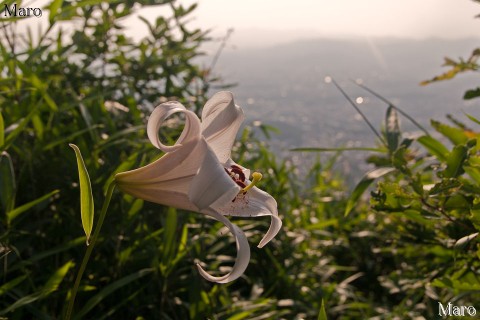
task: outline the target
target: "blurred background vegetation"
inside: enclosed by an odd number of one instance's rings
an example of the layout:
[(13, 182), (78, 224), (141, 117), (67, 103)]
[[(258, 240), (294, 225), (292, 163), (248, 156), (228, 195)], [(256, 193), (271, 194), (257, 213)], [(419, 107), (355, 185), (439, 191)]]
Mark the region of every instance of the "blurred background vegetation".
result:
[[(74, 311), (74, 319), (316, 319), (323, 298), (329, 319), (438, 319), (438, 302), (480, 307), (480, 248), (477, 237), (480, 226), (480, 159), (479, 120), (469, 114), (465, 123), (450, 115), (446, 124), (432, 119), (431, 128), (415, 138), (402, 133), (399, 122), (403, 112), (387, 102), (385, 123), (373, 125), (381, 129), (371, 156), (365, 160), (375, 167), (350, 192), (343, 176), (332, 169), (338, 154), (317, 162), (303, 176), (290, 162), (271, 153), (267, 142), (272, 129), (262, 124), (260, 132), (246, 125), (234, 149), (234, 160), (266, 174), (262, 187), (276, 198), (285, 225), (273, 242), (261, 250), (254, 247), (268, 227), (269, 219), (247, 220), (236, 219), (252, 243), (252, 259), (244, 277), (227, 285), (212, 284), (199, 276), (193, 262), (198, 259), (207, 263), (210, 270), (229, 268), (236, 254), (233, 238), (219, 235), (223, 227), (192, 212), (183, 212), (153, 204), (115, 192), (98, 242), (83, 278)], [(196, 6), (184, 7), (175, 1), (103, 2), (97, 0), (51, 1), (43, 11), (50, 23), (44, 28), (27, 28), (25, 19), (2, 17), (0, 35), (0, 319), (61, 319), (86, 245), (80, 218), (78, 177), (75, 155), (67, 143), (76, 143), (81, 149), (91, 178), (96, 207), (100, 209), (108, 183), (116, 173), (144, 165), (160, 155), (146, 140), (145, 122), (154, 105), (174, 98), (198, 113), (215, 86), (211, 70), (193, 63), (202, 53), (200, 45), (210, 40), (207, 30), (192, 29), (185, 24)], [(149, 31), (139, 42), (124, 36), (121, 21), (148, 6), (164, 6), (167, 11), (153, 22), (140, 18)], [(468, 60), (446, 61), (455, 71), (478, 70), (478, 48)], [(164, 135), (174, 141), (181, 127), (163, 127)], [(466, 100), (478, 96), (478, 88), (467, 91)], [(14, 1), (3, 1), (1, 7), (14, 5)], [(454, 77), (441, 75), (433, 81)], [(321, 151), (312, 148), (302, 152)]]

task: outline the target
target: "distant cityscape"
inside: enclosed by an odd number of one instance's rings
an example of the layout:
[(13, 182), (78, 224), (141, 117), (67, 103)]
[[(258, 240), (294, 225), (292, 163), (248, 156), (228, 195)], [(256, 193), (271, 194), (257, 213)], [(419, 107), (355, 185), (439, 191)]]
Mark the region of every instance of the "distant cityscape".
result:
[[(464, 117), (464, 112), (480, 117), (480, 99), (468, 101), (461, 99), (465, 90), (478, 86), (480, 82), (477, 74), (464, 74), (452, 80), (423, 86), (418, 83), (441, 73), (447, 69), (441, 67), (444, 57), (456, 58), (469, 56), (473, 49), (480, 46), (479, 39), (446, 40), (432, 39), (423, 41), (398, 39), (350, 40), (317, 39), (300, 41), (266, 48), (226, 50), (222, 53), (214, 71), (223, 78), (225, 83), (236, 83), (235, 87), (231, 88), (235, 95), (237, 103), (246, 110), (247, 122), (259, 121), (277, 127), (282, 132), (272, 137), (270, 143), (274, 150), (300, 164), (308, 158), (315, 158), (315, 154), (303, 156), (288, 150), (298, 147), (329, 147), (356, 146), (375, 147), (375, 136), (364, 122), (337, 89), (324, 81), (327, 76), (332, 76), (353, 99), (363, 103), (358, 105), (379, 131), (382, 127), (387, 105), (356, 85), (352, 80), (361, 80), (364, 85), (377, 92), (413, 117), (430, 131), (429, 119), (448, 121), (445, 114), (450, 114), (467, 123), (476, 126)], [(348, 175), (357, 166), (365, 167), (361, 163), (366, 155), (360, 152), (350, 152), (342, 156), (344, 160), (338, 168)], [(405, 119), (401, 119), (403, 132), (414, 133), (419, 130)]]

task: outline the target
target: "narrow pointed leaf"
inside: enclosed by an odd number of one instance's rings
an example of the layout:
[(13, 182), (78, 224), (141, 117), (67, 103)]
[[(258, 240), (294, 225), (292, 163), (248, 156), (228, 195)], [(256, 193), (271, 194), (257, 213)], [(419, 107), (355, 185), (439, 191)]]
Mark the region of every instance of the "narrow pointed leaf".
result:
[(163, 236), (163, 243), (164, 245), (162, 259), (162, 263), (165, 265), (169, 265), (170, 261), (173, 257), (176, 248), (174, 247), (179, 244), (175, 240), (177, 233), (177, 211), (173, 208), (169, 208), (166, 219), (165, 224)]
[(390, 105), (387, 109), (385, 123), (385, 134), (388, 148), (391, 154), (398, 148), (400, 139), (400, 127), (398, 115), (396, 109)]
[(74, 265), (73, 261), (69, 261), (58, 269), (49, 279), (45, 285), (42, 289), (32, 294), (23, 297), (19, 299), (14, 303), (7, 308), (1, 311), (0, 315), (6, 314), (14, 310), (30, 304), (37, 300), (45, 298), (58, 289), (58, 287), (65, 277), (70, 268)]
[(364, 192), (371, 184), (374, 180), (383, 176), (395, 170), (395, 168), (389, 167), (385, 167), (383, 168), (379, 168), (367, 173), (357, 185), (354, 189), (347, 203), (344, 216), (346, 216), (349, 214)]
[(105, 287), (88, 301), (86, 303), (81, 310), (76, 313), (73, 319), (81, 319), (92, 309), (104, 299), (111, 294), (117, 290), (127, 285), (132, 282), (145, 276), (149, 274), (154, 271), (151, 269), (143, 269), (120, 279), (110, 284)]
[(447, 167), (444, 172), (444, 177), (449, 178), (454, 178), (463, 173), (464, 172), (463, 167), (464, 162), (467, 157), (468, 148), (463, 145), (459, 145), (455, 147), (449, 155), (446, 162), (447, 163)]
[(61, 8), (63, 1), (64, 0), (55, 0), (46, 8), (50, 11), (49, 16), (49, 20), (50, 24), (52, 24), (55, 18), (55, 16), (57, 16), (59, 12), (58, 13), (59, 8)]
[(480, 171), (478, 168), (469, 166), (464, 166), (463, 168), (466, 173), (474, 180), (475, 180), (476, 183), (480, 185)]
[(318, 320), (327, 320), (327, 318), (325, 308), (324, 301), (322, 298), (321, 306), (318, 317)]
[(94, 126), (84, 129), (77, 131), (66, 137), (62, 138), (59, 139), (50, 143), (43, 148), (44, 151), (46, 151), (55, 147), (55, 146), (63, 144), (76, 138), (76, 137), (95, 129), (96, 129), (102, 126), (99, 125), (94, 125)]
[(435, 156), (441, 161), (446, 161), (447, 156), (449, 152), (448, 150), (442, 143), (430, 136), (423, 136), (417, 139), (417, 141), (425, 147), (430, 153), (431, 154)]
[(10, 222), (22, 213), (26, 212), (26, 211), (35, 206), (47, 200), (59, 192), (59, 190), (55, 190), (41, 197), (21, 206), (16, 208), (13, 210), (7, 213), (7, 220)]
[(81, 215), (82, 224), (87, 238), (87, 244), (88, 246), (91, 233), (93, 227), (94, 209), (94, 204), (91, 185), (90, 179), (84, 162), (80, 151), (78, 147), (73, 144), (69, 145), (74, 149), (76, 156), (78, 168), (79, 176), (80, 193)]
[(0, 149), (3, 145), (5, 140), (4, 133), (5, 128), (4, 123), (3, 117), (1, 113), (0, 114)]
[(12, 280), (7, 282), (0, 286), (0, 296), (1, 296), (7, 293), (22, 282), (27, 278), (27, 274), (24, 274)]
[(72, 261), (68, 261), (53, 274), (42, 289), (41, 296), (42, 298), (47, 296), (58, 289), (59, 286), (68, 272), (70, 268), (74, 267), (74, 262)]
[(467, 113), (464, 114), (472, 121), (475, 122), (475, 123), (480, 125), (480, 120), (473, 116), (469, 114), (465, 114)]
[(449, 139), (452, 143), (456, 145), (464, 143), (468, 140), (468, 136), (466, 135), (464, 130), (462, 129), (450, 126), (437, 121), (431, 120), (431, 124), (438, 132), (442, 134)]
[(14, 128), (7, 134), (9, 135), (5, 136), (4, 144), (0, 146), (0, 151), (2, 150), (6, 150), (11, 145), (18, 135), (19, 135), (25, 131), (24, 129), (30, 121), (31, 119), (37, 111), (37, 107), (34, 107), (32, 111), (26, 116), (7, 128)]
[(16, 185), (13, 164), (10, 155), (5, 151), (0, 154), (0, 206), (7, 215), (14, 207), (14, 202)]

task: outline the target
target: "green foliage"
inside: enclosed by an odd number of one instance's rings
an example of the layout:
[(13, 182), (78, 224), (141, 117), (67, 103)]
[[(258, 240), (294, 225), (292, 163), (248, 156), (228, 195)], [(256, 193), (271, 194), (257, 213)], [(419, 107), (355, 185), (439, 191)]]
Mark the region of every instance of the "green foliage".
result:
[(455, 301), (459, 305), (471, 305), (479, 299), (478, 292), (480, 288), (477, 281), (471, 277), (480, 271), (479, 254), (480, 247), (475, 241), (479, 225), (478, 220), (473, 213), (478, 205), (479, 180), (471, 177), (476, 177), (476, 170), (471, 170), (471, 164), (478, 161), (479, 148), (477, 144), (479, 135), (457, 120), (452, 119), (453, 125), (432, 120), (432, 127), (453, 145), (449, 149), (438, 139), (426, 135), (417, 139), (423, 150), (414, 145), (398, 150), (391, 157), (391, 164), (399, 170), (380, 181), (371, 193), (370, 202), (379, 225), (388, 239), (389, 246), (383, 248), (381, 255), (388, 254), (398, 262), (389, 265), (383, 263), (384, 271), (378, 277), (380, 284), (399, 300), (397, 307), (409, 308), (416, 314), (430, 317), (437, 314), (437, 301)]
[[(346, 203), (345, 211), (349, 216), (342, 228), (333, 233), (336, 240), (341, 239), (341, 235), (347, 228), (351, 231), (348, 239), (356, 240), (345, 245), (348, 251), (343, 251), (344, 259), (336, 252), (331, 259), (354, 274), (350, 294), (356, 297), (357, 301), (326, 309), (333, 315), (349, 318), (365, 318), (374, 315), (383, 319), (424, 317), (429, 319), (438, 316), (438, 302), (454, 301), (458, 305), (473, 305), (479, 300), (480, 284), (476, 276), (480, 271), (480, 246), (477, 239), (480, 223), (478, 211), (480, 186), (480, 134), (455, 118), (448, 116), (452, 124), (432, 120), (431, 125), (441, 137), (437, 138), (427, 133), (415, 139), (403, 139), (398, 120), (390, 105), (386, 112), (384, 136), (388, 149), (371, 149), (377, 153), (366, 160), (376, 167), (355, 186)], [(363, 201), (366, 190), (370, 190), (369, 209)], [(479, 120), (468, 114), (468, 119), (478, 126)], [(328, 151), (328, 148), (313, 149), (303, 148), (304, 151)], [(329, 302), (333, 297), (323, 295)], [(338, 219), (331, 226), (337, 226)]]
[[(477, 72), (480, 68), (479, 60), (480, 58), (480, 48), (475, 48), (467, 59), (461, 58), (457, 60), (445, 57), (443, 66), (451, 68), (449, 70), (440, 75), (436, 76), (429, 80), (422, 81), (420, 84), (423, 85), (427, 85), (435, 82), (453, 79), (455, 77), (460, 74), (467, 72)], [(480, 87), (467, 90), (464, 94), (463, 99), (468, 100), (480, 97)], [(475, 17), (480, 19), (480, 14)], [(479, 3), (480, 5), (480, 2), (476, 0), (473, 0)]]

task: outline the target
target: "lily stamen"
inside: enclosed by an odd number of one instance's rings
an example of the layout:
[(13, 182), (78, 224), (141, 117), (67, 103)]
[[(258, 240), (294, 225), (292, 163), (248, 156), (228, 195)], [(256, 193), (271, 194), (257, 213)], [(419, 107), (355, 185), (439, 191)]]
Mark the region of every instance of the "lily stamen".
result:
[(241, 192), (244, 193), (245, 193), (256, 185), (262, 178), (262, 174), (258, 172), (254, 172), (253, 174), (252, 172), (252, 180), (249, 185), (242, 189)]

